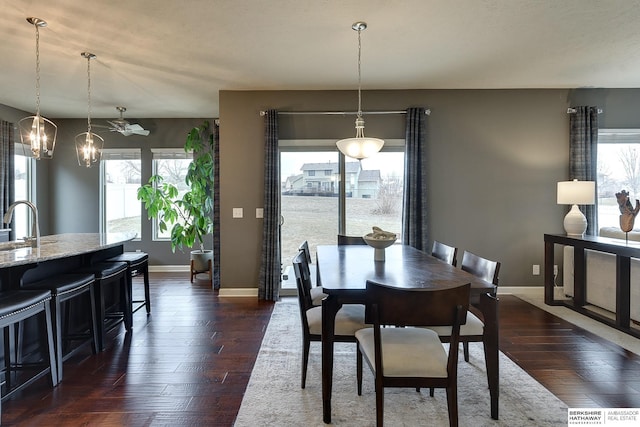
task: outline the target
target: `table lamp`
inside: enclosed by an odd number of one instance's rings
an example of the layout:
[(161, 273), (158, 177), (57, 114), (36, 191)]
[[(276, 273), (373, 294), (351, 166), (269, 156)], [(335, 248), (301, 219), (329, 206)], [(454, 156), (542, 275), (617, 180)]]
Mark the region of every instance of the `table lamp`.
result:
[(572, 181), (563, 181), (557, 183), (557, 204), (567, 204), (573, 206), (564, 218), (564, 226), (567, 236), (576, 237), (582, 237), (587, 228), (587, 219), (578, 207), (579, 204), (588, 205), (593, 205), (595, 202), (595, 181), (579, 181), (576, 178)]

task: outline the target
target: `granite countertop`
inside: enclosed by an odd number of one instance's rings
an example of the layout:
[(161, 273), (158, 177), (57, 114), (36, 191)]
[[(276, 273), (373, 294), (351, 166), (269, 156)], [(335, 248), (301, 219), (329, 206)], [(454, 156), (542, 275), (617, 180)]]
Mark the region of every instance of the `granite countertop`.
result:
[(65, 234), (42, 236), (39, 249), (33, 248), (21, 241), (7, 242), (0, 243), (0, 268), (10, 267), (20, 265), (35, 263), (72, 256), (79, 255), (119, 245), (136, 237), (136, 233), (69, 233)]

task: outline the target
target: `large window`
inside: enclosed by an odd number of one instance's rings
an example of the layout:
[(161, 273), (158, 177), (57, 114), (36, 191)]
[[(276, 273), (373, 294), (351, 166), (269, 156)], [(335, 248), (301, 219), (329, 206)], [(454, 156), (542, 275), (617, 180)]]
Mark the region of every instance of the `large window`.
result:
[(119, 150), (103, 150), (101, 163), (102, 171), (102, 230), (107, 233), (114, 232), (136, 232), (138, 240), (141, 236), (141, 204), (137, 199), (137, 190), (141, 183), (141, 162), (139, 149), (123, 149)]
[[(178, 198), (181, 198), (188, 190), (185, 180), (189, 165), (192, 160), (192, 155), (186, 152), (182, 149), (153, 149), (153, 174), (161, 175), (164, 183), (173, 184), (179, 190)], [(157, 223), (157, 219), (153, 219), (153, 240), (170, 240), (170, 228), (163, 232), (160, 231)]]
[[(384, 151), (362, 161), (346, 158), (344, 163), (345, 189), (343, 200), (340, 194), (341, 175), (339, 163), (340, 159), (334, 141), (280, 141), (282, 240), (282, 263), (284, 268), (290, 266), (301, 242), (307, 239), (313, 257), (317, 244), (336, 244), (338, 233), (356, 236), (362, 236), (371, 232), (373, 226), (397, 233), (400, 241), (402, 226), (402, 211), (404, 168), (404, 140), (386, 140)], [(340, 201), (344, 202), (344, 217), (341, 216)]]
[[(620, 213), (615, 194), (623, 190), (629, 191), (629, 199), (633, 201), (640, 198), (640, 129), (600, 129), (598, 138), (598, 161), (597, 170), (598, 180), (597, 184), (598, 200), (598, 227), (619, 227), (619, 217)], [(640, 220), (635, 222), (634, 229), (640, 229)]]

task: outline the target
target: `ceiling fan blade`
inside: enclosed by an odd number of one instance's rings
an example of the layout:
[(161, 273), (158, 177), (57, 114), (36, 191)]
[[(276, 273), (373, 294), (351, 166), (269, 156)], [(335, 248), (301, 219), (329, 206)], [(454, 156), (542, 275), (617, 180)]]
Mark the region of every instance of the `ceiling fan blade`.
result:
[(134, 134), (146, 136), (149, 134), (149, 131), (144, 129), (143, 127), (138, 124), (133, 124), (126, 126), (126, 130)]

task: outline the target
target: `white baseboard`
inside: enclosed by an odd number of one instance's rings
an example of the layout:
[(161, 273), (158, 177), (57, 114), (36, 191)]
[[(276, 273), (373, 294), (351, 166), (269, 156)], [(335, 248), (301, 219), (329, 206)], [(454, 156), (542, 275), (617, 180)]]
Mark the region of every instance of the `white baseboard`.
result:
[(258, 288), (220, 288), (218, 292), (218, 297), (258, 297)]
[(544, 292), (544, 286), (516, 286), (506, 287), (498, 286), (498, 295), (502, 294), (505, 295), (512, 295), (510, 294), (516, 295), (520, 294), (521, 295), (542, 295)]
[(189, 272), (190, 270), (190, 266), (188, 265), (149, 265), (149, 271), (152, 272)]

